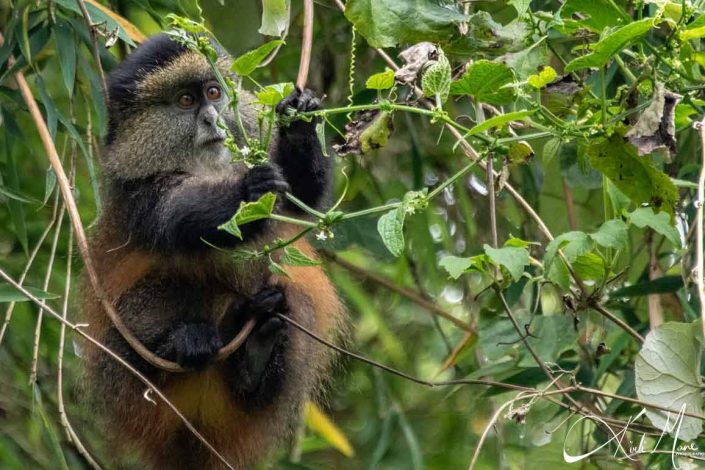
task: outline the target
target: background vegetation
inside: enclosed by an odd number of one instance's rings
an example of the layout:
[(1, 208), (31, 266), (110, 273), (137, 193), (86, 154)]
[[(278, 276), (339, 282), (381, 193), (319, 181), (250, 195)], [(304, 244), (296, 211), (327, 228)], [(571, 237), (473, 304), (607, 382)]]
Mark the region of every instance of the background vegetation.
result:
[[(467, 2), (444, 0), (348, 0), (345, 15), (338, 0), (316, 2), (312, 62), (307, 86), (324, 95), (327, 142), (341, 144), (347, 123), (351, 132), (338, 157), (334, 201), (342, 197), (337, 211), (315, 221), (314, 239), (351, 314), (348, 348), (419, 379), (458, 382), (432, 388), (353, 360), (346, 360), (323, 408), (333, 425), (312, 411), (291, 449), (281, 450), (276, 465), (283, 468), (467, 468), (477, 454), (476, 468), (597, 468), (697, 466), (698, 455), (673, 457), (667, 451), (690, 440), (705, 450), (702, 429), (701, 327), (700, 312), (702, 244), (698, 255), (698, 175), (702, 168), (700, 137), (693, 125), (703, 116), (705, 10), (702, 2), (596, 0)], [(203, 23), (236, 57), (280, 36), (287, 42), (269, 63), (253, 71), (244, 88), (294, 81), (298, 71), (303, 20), (301, 1), (250, 2), (117, 0), (106, 2), (0, 0), (0, 118), (0, 268), (75, 323), (81, 319), (71, 304), (72, 281), (81, 266), (56, 180), (14, 74), (25, 75), (71, 180), (83, 223), (89, 227), (100, 205), (98, 156), (106, 119), (102, 96), (101, 68), (107, 72), (144, 37), (169, 26), (168, 13)], [(5, 322), (0, 333), (0, 467), (6, 468), (89, 468), (79, 442), (99, 461), (111, 451), (102, 447), (94, 418), (74, 391), (80, 378), (82, 344), (8, 284), (0, 284)], [(646, 407), (624, 436), (572, 467), (563, 460), (564, 447), (573, 455), (591, 451), (614, 436), (580, 416), (597, 415), (617, 433)], [(402, 74), (384, 70), (407, 62), (397, 54), (423, 40), (437, 45), (422, 55), (418, 71)], [(677, 410), (687, 405), (679, 436), (665, 435), (652, 454), (664, 426), (664, 409)], [(624, 458), (646, 436), (638, 462)]]

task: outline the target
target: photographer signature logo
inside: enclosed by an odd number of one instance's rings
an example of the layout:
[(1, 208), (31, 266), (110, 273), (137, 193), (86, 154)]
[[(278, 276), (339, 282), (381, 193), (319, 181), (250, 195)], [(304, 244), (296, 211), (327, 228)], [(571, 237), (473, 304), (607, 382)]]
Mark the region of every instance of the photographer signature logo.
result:
[[(675, 460), (677, 455), (689, 457), (705, 457), (705, 451), (700, 450), (694, 442), (687, 443), (683, 442), (679, 443), (678, 438), (686, 409), (687, 405), (683, 404), (671, 425), (671, 412), (666, 414), (666, 423), (657, 441), (651, 449), (647, 449), (645, 443), (646, 435), (642, 434), (637, 445), (628, 438), (629, 426), (647, 413), (645, 408), (635, 416), (630, 418), (624, 427), (617, 431), (599, 416), (589, 415), (583, 416), (571, 425), (566, 436), (563, 447), (563, 458), (568, 463), (574, 463), (586, 459), (612, 443), (616, 445), (614, 456), (621, 454), (621, 458), (636, 460), (636, 456), (644, 454), (663, 453), (670, 453), (673, 466), (676, 470), (680, 468)], [(608, 431), (611, 435), (609, 439), (597, 447), (583, 454), (573, 455), (569, 453), (566, 444), (574, 428), (586, 419), (595, 422), (603, 429)], [(662, 440), (669, 432), (674, 437), (671, 449), (665, 450), (658, 448)]]

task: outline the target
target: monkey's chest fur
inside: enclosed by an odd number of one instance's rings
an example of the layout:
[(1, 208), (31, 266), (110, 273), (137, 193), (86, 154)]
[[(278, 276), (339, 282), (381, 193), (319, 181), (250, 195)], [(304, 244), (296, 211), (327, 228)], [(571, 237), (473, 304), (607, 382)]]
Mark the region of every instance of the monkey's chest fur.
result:
[[(240, 264), (212, 249), (189, 254), (165, 254), (132, 247), (124, 233), (100, 222), (94, 231), (90, 245), (104, 290), (125, 323), (145, 346), (157, 353), (174, 325), (196, 321), (215, 325), (225, 344), (235, 336), (247, 319), (247, 311), (235, 307), (246, 304), (260, 289), (272, 284), (283, 286), (288, 307), (287, 315), (308, 328), (325, 336), (338, 329), (343, 313), (335, 291), (320, 267), (288, 268), (289, 277), (273, 276), (263, 262)], [(250, 468), (270, 452), (274, 444), (292, 433), (305, 401), (316, 394), (330, 357), (320, 345), (286, 324), (286, 338), (274, 346), (261, 380), (244, 388), (247, 377), (243, 378), (243, 347), (225, 361), (209, 365), (200, 370), (186, 373), (167, 373), (151, 367), (135, 353), (115, 329), (85, 281), (82, 296), (82, 311), (91, 334), (146, 375), (214, 447), (236, 468)], [(96, 410), (104, 417), (109, 441), (127, 452), (136, 449), (156, 468), (221, 468), (219, 463), (161, 400), (146, 393), (146, 387), (123, 367), (97, 349), (86, 347), (87, 385)], [(304, 240), (296, 246), (310, 256), (316, 255)], [(278, 236), (285, 236), (289, 230), (280, 227)]]

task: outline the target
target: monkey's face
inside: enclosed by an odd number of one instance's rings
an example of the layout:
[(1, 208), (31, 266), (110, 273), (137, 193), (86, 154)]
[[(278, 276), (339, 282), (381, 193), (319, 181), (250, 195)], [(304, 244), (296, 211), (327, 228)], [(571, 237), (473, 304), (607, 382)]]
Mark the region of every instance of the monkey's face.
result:
[(125, 178), (144, 177), (162, 172), (181, 171), (191, 172), (204, 168), (218, 167), (230, 161), (230, 155), (223, 144), (226, 134), (223, 125), (233, 129), (233, 114), (228, 105), (228, 101), (206, 60), (198, 54), (187, 52), (180, 55), (162, 67), (140, 77), (128, 107), (120, 111), (121, 120), (115, 124), (114, 135), (107, 147), (105, 167), (114, 176)]

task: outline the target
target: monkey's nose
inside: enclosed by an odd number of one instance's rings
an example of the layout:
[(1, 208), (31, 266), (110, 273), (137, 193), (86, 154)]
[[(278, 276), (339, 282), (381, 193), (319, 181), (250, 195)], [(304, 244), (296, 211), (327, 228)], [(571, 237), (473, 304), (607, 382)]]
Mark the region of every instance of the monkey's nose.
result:
[(204, 110), (201, 114), (202, 121), (205, 125), (210, 126), (214, 126), (217, 121), (217, 111), (212, 107), (207, 108), (209, 109)]

